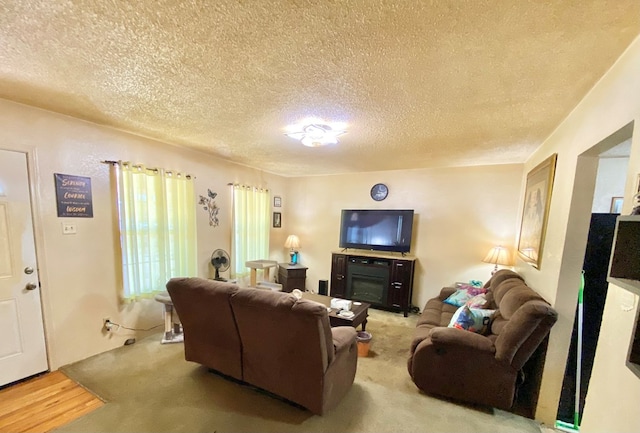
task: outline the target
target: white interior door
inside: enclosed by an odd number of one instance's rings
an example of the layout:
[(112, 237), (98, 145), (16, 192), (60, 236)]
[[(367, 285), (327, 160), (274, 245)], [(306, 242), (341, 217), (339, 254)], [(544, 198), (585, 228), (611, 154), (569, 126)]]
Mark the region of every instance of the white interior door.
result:
[(48, 370), (37, 263), (33, 229), (26, 154), (12, 151), (0, 150), (0, 348), (0, 386)]

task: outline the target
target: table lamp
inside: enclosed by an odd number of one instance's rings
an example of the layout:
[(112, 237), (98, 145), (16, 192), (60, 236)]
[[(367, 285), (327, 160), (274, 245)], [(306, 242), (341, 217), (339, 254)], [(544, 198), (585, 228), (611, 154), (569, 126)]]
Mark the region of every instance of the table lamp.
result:
[(498, 269), (498, 265), (509, 266), (512, 264), (511, 260), (511, 256), (507, 248), (500, 246), (494, 246), (482, 261), (486, 263), (490, 263), (495, 265), (494, 269), (491, 274), (493, 276)]
[(285, 247), (290, 249), (290, 264), (296, 264), (297, 260), (296, 261), (297, 250), (300, 246), (299, 238), (295, 235), (289, 235), (285, 242)]

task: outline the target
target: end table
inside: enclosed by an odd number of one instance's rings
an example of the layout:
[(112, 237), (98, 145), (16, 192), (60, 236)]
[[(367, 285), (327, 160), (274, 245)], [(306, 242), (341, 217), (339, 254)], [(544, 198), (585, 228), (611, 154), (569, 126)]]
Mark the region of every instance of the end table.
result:
[(291, 292), (295, 289), (298, 289), (304, 292), (306, 289), (306, 272), (308, 268), (299, 264), (279, 263), (278, 266), (278, 283), (282, 284), (283, 288), (282, 289), (283, 292)]

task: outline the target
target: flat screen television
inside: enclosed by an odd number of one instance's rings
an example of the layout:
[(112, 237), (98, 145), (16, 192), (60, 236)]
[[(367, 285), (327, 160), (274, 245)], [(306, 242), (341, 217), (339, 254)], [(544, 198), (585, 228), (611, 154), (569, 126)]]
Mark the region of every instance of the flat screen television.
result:
[(414, 210), (377, 210), (342, 210), (341, 219), (339, 247), (359, 249), (406, 253), (410, 251), (411, 245), (412, 231)]

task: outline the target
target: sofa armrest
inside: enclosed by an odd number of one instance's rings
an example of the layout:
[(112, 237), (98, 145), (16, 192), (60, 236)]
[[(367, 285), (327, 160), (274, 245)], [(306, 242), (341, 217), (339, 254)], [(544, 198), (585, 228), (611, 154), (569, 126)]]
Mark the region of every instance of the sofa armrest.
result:
[(443, 301), (446, 299), (458, 289), (455, 287), (443, 287), (440, 292), (438, 296), (439, 301)]
[(454, 328), (437, 327), (432, 329), (431, 337), (422, 341), (408, 360), (408, 371), (413, 381), (419, 389), (431, 394), (508, 410), (512, 405), (517, 372), (509, 365), (496, 359), (493, 345), (490, 338), (467, 331)]
[(465, 347), (476, 350), (489, 353), (495, 353), (496, 349), (492, 341), (488, 338), (479, 334), (464, 330), (454, 328), (442, 327), (436, 327), (431, 330), (430, 337), (431, 340), (435, 346), (443, 345), (444, 346), (456, 346)]
[(338, 353), (347, 348), (356, 341), (356, 332), (355, 328), (348, 326), (339, 326), (331, 328), (333, 343), (335, 349), (335, 353)]

